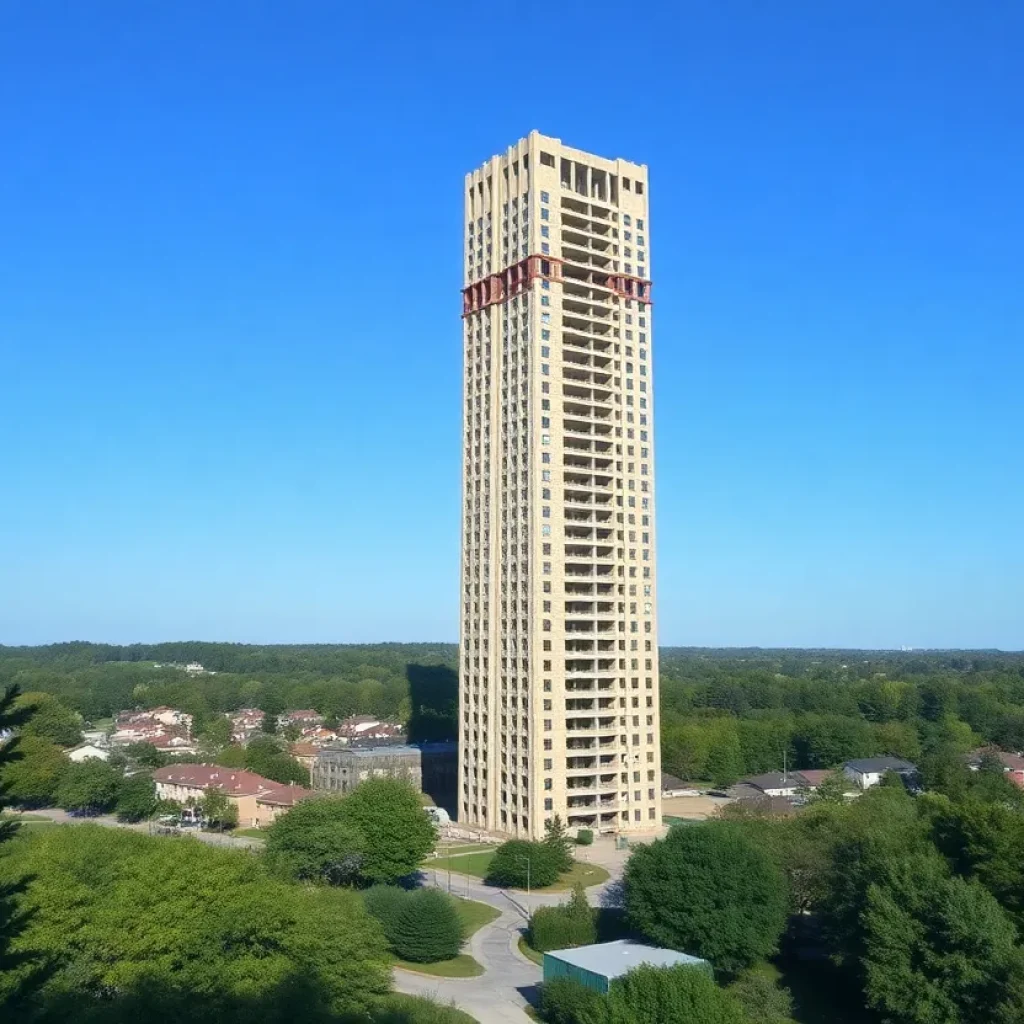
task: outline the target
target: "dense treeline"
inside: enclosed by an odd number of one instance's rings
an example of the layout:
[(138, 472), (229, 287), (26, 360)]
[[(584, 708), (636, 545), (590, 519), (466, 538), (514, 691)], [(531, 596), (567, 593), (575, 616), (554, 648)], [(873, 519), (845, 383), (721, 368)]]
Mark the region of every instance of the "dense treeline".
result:
[[(284, 645), (267, 647), (197, 642), (116, 647), (109, 645), (74, 643), (35, 647), (0, 647), (0, 686), (17, 684), (23, 692), (50, 692), (89, 721), (106, 718), (123, 709), (170, 704), (194, 715), (198, 732), (213, 715), (255, 705), (274, 715), (287, 708), (313, 708), (334, 720), (354, 714), (371, 714), (408, 722), (417, 739), (445, 739), (455, 736), (457, 690), (454, 645), (435, 644), (331, 645)], [(180, 666), (198, 661), (206, 671), (200, 675), (189, 675)]]
[(661, 682), (663, 763), (666, 770), (690, 779), (709, 779), (725, 785), (745, 774), (781, 769), (784, 762), (794, 768), (827, 768), (849, 758), (886, 754), (917, 760), (949, 747), (964, 751), (983, 742), (1014, 750), (1024, 749), (1024, 655), (974, 652), (896, 653), (840, 651), (707, 652), (672, 649), (663, 653)]
[[(789, 767), (828, 767), (848, 758), (886, 753), (917, 760), (940, 748), (990, 743), (1014, 750), (1024, 749), (1024, 655), (995, 652), (910, 652), (718, 650), (667, 647), (661, 654), (662, 739), (664, 769), (683, 777), (727, 784), (746, 774)], [(50, 692), (91, 721), (128, 707), (170, 704), (195, 714), (199, 732), (217, 713), (254, 705), (275, 714), (286, 708), (312, 707), (332, 719), (362, 713), (407, 721), (415, 739), (451, 738), (456, 733), (457, 649), (452, 644), (310, 645), (262, 646), (194, 642), (123, 646), (75, 643), (34, 648), (0, 647), (0, 685), (18, 683), (24, 692)], [(173, 666), (199, 661), (208, 672), (192, 676)]]

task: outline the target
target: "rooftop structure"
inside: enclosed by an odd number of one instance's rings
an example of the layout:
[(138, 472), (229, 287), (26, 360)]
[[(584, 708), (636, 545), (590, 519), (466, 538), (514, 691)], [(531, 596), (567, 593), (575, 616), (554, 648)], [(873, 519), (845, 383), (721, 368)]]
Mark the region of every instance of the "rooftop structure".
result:
[(545, 983), (557, 977), (569, 977), (597, 991), (607, 992), (611, 981), (643, 965), (658, 967), (693, 966), (710, 972), (711, 966), (707, 960), (672, 950), (650, 946), (628, 940), (620, 940), (575, 948), (544, 952), (543, 967)]

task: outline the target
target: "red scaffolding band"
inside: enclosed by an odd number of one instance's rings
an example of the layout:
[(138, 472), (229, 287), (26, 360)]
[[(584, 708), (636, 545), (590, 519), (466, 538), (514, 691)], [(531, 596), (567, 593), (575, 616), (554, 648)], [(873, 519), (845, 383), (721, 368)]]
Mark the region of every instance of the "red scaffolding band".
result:
[(561, 280), (561, 259), (542, 255), (532, 255), (498, 272), (473, 283), (463, 289), (463, 317), (525, 291), (535, 279)]

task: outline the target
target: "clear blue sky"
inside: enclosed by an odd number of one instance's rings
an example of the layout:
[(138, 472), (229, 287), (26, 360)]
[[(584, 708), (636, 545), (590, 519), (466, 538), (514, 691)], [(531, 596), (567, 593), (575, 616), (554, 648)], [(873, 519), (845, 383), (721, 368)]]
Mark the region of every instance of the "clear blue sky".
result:
[(460, 450), (460, 259), (463, 173), (534, 128), (600, 153), (651, 166), (661, 627), (666, 645), (1024, 646), (1024, 8), (1018, 2), (757, 2), (451, 4), (228, 0), (141, 4), (133, 0), (5, 0), (0, 18), (0, 642), (188, 639), (255, 641), (455, 640), (457, 634)]

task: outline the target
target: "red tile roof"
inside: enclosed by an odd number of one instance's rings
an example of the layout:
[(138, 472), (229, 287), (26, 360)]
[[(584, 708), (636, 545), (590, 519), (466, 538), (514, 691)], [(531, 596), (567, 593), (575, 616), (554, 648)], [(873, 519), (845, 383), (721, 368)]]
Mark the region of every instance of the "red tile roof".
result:
[(296, 803), (313, 795), (309, 789), (296, 785), (280, 785), (275, 788), (257, 796), (257, 803), (263, 803), (291, 807)]
[(255, 796), (279, 787), (278, 783), (247, 771), (228, 769), (217, 765), (199, 764), (176, 764), (163, 767), (154, 771), (153, 776), (155, 782), (201, 789), (219, 788), (232, 796)]

